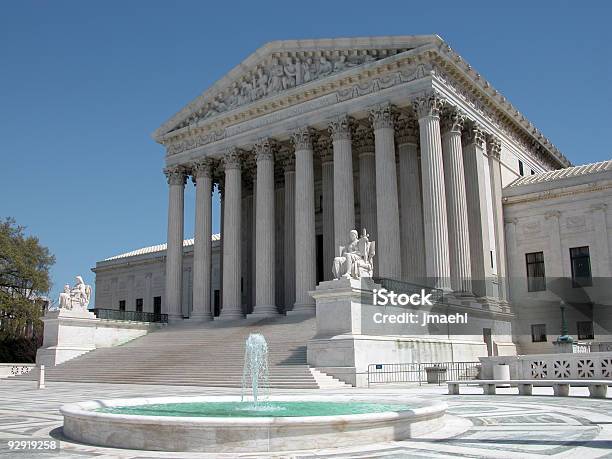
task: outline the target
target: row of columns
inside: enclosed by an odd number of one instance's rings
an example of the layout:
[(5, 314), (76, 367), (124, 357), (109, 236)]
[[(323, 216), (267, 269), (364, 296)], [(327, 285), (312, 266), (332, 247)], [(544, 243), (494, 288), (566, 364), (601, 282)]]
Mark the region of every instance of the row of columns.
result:
[[(391, 105), (386, 104), (373, 108), (369, 115), (373, 136), (366, 130), (358, 130), (354, 140), (348, 116), (338, 117), (329, 123), (332, 148), (322, 146), (323, 224), (324, 241), (333, 241), (333, 247), (328, 243), (324, 249), (327, 265), (331, 263), (337, 247), (345, 244), (349, 232), (355, 225), (352, 145), (356, 145), (359, 163), (361, 224), (377, 242), (377, 276), (415, 281), (424, 275), (439, 288), (467, 293), (472, 292), (471, 276), (483, 273), (484, 249), (489, 250), (482, 199), (485, 193), (481, 175), (482, 161), (476, 161), (482, 133), (475, 127), (466, 138), (469, 145), (464, 149), (462, 143), (465, 116), (454, 109), (447, 110), (441, 129), (440, 115), (445, 103), (434, 93), (414, 100), (413, 109), (417, 116), (418, 125), (411, 119), (400, 120)], [(256, 162), (255, 223), (255, 302), (253, 314), (263, 316), (276, 315), (275, 282), (284, 282), (285, 304), (293, 304), (293, 312), (314, 312), (314, 302), (308, 292), (315, 288), (316, 270), (314, 165), (313, 130), (303, 126), (290, 134), (294, 152), (284, 158), (285, 201), (284, 206), (284, 279), (275, 279), (275, 219), (274, 154), (268, 138), (253, 145)], [(243, 317), (241, 301), (241, 171), (239, 150), (232, 148), (223, 157), (222, 237), (223, 243), (222, 278), (222, 320)], [(192, 166), (192, 174), (196, 185), (196, 223), (194, 261), (193, 317), (199, 320), (212, 319), (210, 299), (212, 160), (204, 160)], [(176, 168), (166, 172), (169, 185), (168, 241), (166, 287), (166, 307), (172, 319), (180, 314), (180, 298), (183, 228), (183, 190), (187, 170)], [(492, 195), (501, 192), (499, 168), (489, 171), (494, 181)], [(499, 162), (499, 142), (493, 139), (487, 143)], [(502, 231), (496, 218), (495, 231)], [(478, 260), (476, 270), (471, 263), (474, 259)], [(504, 224), (498, 209), (499, 223)], [(417, 156), (420, 143), (420, 164)], [(398, 158), (396, 162), (396, 138)]]

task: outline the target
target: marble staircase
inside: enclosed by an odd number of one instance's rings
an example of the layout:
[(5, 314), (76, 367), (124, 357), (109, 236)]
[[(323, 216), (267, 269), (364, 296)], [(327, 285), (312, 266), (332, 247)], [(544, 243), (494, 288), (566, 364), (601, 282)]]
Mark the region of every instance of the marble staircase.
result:
[[(173, 324), (117, 347), (98, 349), (54, 367), (46, 369), (46, 380), (101, 383), (159, 384), (174, 385), (193, 385), (217, 387), (241, 387), (245, 340), (250, 333), (261, 332), (269, 343), (270, 384), (272, 388), (293, 388), (345, 387), (345, 384), (319, 372), (312, 372), (306, 362), (306, 343), (315, 335), (315, 317), (281, 316), (267, 319), (247, 319), (232, 321), (218, 321), (196, 324), (188, 322)], [(32, 379), (37, 377), (33, 374), (17, 377), (21, 379)]]

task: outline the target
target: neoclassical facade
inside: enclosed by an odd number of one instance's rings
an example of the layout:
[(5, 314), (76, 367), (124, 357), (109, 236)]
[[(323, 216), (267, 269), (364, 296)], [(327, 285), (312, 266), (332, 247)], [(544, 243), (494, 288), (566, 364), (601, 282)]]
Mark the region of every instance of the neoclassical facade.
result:
[[(319, 281), (331, 279), (331, 265), (338, 246), (345, 245), (350, 229), (365, 229), (376, 243), (376, 276), (433, 285), (459, 297), (467, 297), (510, 320), (502, 189), (518, 177), (571, 166), (568, 160), (501, 94), (437, 35), (272, 42), (263, 46), (156, 130), (153, 138), (166, 148), (165, 169), (169, 189), (168, 230), (162, 308), (173, 319), (211, 320), (214, 316), (214, 291), (219, 290), (220, 319), (236, 319), (250, 315), (265, 317), (287, 312), (314, 313), (314, 299), (309, 295)], [(185, 309), (184, 190), (189, 178), (196, 185), (195, 228), (190, 276), (190, 307)], [(214, 262), (212, 242), (212, 191), (217, 189), (221, 197), (221, 239), (218, 243), (218, 264)], [(218, 285), (212, 285), (217, 270)]]
[[(318, 277), (328, 278), (335, 247), (343, 244), (351, 228), (365, 228), (377, 242), (377, 276), (412, 281), (426, 279), (445, 290), (469, 294), (495, 301), (508, 300), (501, 197), (502, 186), (517, 176), (519, 162), (534, 173), (570, 165), (566, 158), (487, 82), (437, 36), (404, 37), (273, 42), (261, 48), (157, 130), (154, 138), (167, 148), (165, 172), (169, 183), (168, 242), (166, 265), (165, 309), (171, 317), (180, 317), (181, 305), (184, 186), (189, 175), (197, 183), (193, 281), (193, 317), (211, 319), (210, 282), (211, 191), (216, 184), (222, 195), (221, 320), (243, 317), (245, 313), (265, 316), (279, 313), (279, 297), (285, 310), (312, 312), (315, 304), (308, 292), (316, 289), (318, 257), (323, 270)], [(282, 260), (282, 277), (275, 269)], [(317, 234), (323, 238), (317, 249)]]

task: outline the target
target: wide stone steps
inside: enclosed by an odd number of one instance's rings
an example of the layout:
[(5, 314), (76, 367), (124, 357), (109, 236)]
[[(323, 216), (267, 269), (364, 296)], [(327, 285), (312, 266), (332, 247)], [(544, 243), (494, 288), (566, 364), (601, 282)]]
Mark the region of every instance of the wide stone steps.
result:
[[(188, 323), (172, 324), (150, 334), (117, 347), (98, 349), (54, 367), (46, 369), (46, 380), (51, 381), (69, 381), (74, 382), (191, 385), (222, 387), (241, 387), (246, 337), (251, 333), (262, 333), (268, 342), (269, 356), (270, 384), (271, 388), (296, 388), (343, 387), (343, 383), (318, 372), (313, 374), (306, 362), (306, 347), (308, 340), (314, 336), (316, 325), (314, 317), (282, 316), (271, 319), (193, 324)], [(31, 374), (18, 377), (25, 379), (34, 379), (37, 375)]]

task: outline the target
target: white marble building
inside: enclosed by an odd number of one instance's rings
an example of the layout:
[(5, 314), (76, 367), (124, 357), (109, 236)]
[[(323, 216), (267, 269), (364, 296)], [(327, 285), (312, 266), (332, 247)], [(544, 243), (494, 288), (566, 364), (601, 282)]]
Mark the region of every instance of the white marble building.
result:
[[(165, 170), (169, 188), (167, 247), (147, 248), (148, 254), (126, 254), (99, 262), (96, 267), (96, 307), (135, 310), (141, 298), (143, 311), (154, 311), (154, 304), (172, 319), (211, 320), (215, 314), (215, 297), (219, 319), (238, 319), (247, 315), (270, 316), (288, 311), (314, 313), (314, 299), (308, 294), (321, 280), (330, 280), (335, 247), (343, 245), (351, 228), (367, 228), (370, 238), (377, 241), (377, 276), (413, 282), (429, 282), (478, 306), (481, 314), (507, 325), (513, 320), (507, 269), (520, 274), (513, 259), (522, 255), (507, 249), (504, 203), (511, 204), (513, 190), (524, 190), (524, 185), (507, 187), (518, 178), (571, 166), (570, 162), (500, 93), (437, 35), (271, 42), (260, 48), (155, 131), (154, 139), (166, 147)], [(196, 185), (195, 239), (184, 242), (184, 188), (189, 177)], [(221, 238), (212, 235), (212, 191), (216, 187), (221, 193)]]
[(576, 340), (588, 343), (612, 343), (612, 217), (609, 210), (612, 206), (612, 160), (519, 178), (503, 190), (504, 211), (510, 296), (516, 318), (513, 325), (514, 339), (522, 353), (537, 353), (556, 352), (554, 343), (561, 333), (560, 299), (567, 303), (565, 314), (568, 334)]

